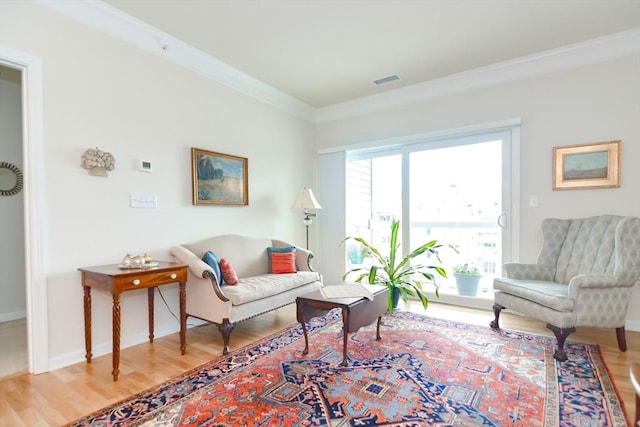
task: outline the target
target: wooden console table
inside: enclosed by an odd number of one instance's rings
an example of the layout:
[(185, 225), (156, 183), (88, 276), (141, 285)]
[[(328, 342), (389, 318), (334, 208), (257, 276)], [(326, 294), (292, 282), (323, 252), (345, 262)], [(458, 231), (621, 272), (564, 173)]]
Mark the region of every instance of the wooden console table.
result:
[(149, 341), (153, 343), (154, 335), (154, 289), (158, 286), (178, 282), (180, 286), (180, 346), (181, 354), (185, 354), (186, 342), (186, 299), (187, 265), (167, 262), (158, 262), (158, 266), (151, 268), (122, 269), (117, 265), (109, 265), (78, 268), (82, 275), (82, 284), (84, 291), (84, 312), (86, 359), (87, 363), (91, 363), (92, 356), (91, 287), (111, 292), (113, 298), (112, 313), (112, 342), (113, 380), (117, 382), (119, 371), (120, 347), (120, 329), (121, 319), (120, 294), (127, 291), (144, 288), (148, 290)]

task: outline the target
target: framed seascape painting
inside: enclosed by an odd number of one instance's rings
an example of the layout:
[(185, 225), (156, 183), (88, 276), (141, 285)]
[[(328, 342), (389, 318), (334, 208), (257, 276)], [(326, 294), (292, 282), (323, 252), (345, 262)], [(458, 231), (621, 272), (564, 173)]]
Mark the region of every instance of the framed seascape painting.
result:
[(219, 153), (191, 147), (192, 167), (192, 196), (194, 205), (248, 205), (248, 159), (246, 158)]
[(621, 141), (614, 141), (557, 147), (553, 147), (553, 190), (603, 188), (620, 187), (620, 147)]

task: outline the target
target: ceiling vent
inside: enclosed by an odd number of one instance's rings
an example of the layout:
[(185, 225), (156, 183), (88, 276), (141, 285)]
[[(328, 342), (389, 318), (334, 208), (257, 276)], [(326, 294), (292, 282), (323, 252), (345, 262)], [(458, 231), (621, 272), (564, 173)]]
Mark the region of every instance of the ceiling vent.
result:
[(400, 78), (399, 76), (394, 74), (394, 75), (389, 76), (375, 80), (372, 82), (376, 85), (380, 85), (388, 83), (395, 81), (400, 80)]

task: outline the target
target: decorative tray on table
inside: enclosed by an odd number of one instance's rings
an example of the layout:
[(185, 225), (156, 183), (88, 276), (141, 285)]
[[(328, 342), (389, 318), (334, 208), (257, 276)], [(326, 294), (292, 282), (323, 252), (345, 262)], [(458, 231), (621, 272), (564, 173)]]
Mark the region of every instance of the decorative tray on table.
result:
[(137, 269), (154, 268), (159, 266), (159, 262), (150, 262), (152, 263), (137, 264), (139, 265), (129, 264), (120, 264), (117, 266), (121, 269)]
[(158, 267), (159, 263), (152, 260), (151, 256), (147, 253), (141, 256), (139, 255), (132, 255), (128, 253), (124, 257), (122, 261), (118, 266), (121, 269), (145, 269)]

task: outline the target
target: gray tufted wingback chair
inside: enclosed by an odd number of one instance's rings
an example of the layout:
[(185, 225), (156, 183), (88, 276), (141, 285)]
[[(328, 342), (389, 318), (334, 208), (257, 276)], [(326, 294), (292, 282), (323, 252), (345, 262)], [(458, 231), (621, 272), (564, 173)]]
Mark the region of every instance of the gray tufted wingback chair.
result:
[(505, 263), (504, 268), (507, 278), (494, 278), (495, 300), (494, 308), (495, 318), (491, 323), (492, 328), (499, 329), (499, 316), (502, 309), (507, 308), (547, 323), (547, 327), (553, 331), (558, 343), (553, 357), (561, 362), (567, 360), (564, 343), (568, 335), (575, 331), (575, 326), (590, 326), (616, 329), (618, 345), (621, 351), (626, 351), (625, 323), (629, 301), (635, 284), (640, 276), (640, 218), (608, 215), (576, 219), (545, 219), (542, 224), (543, 245), (535, 264)]

